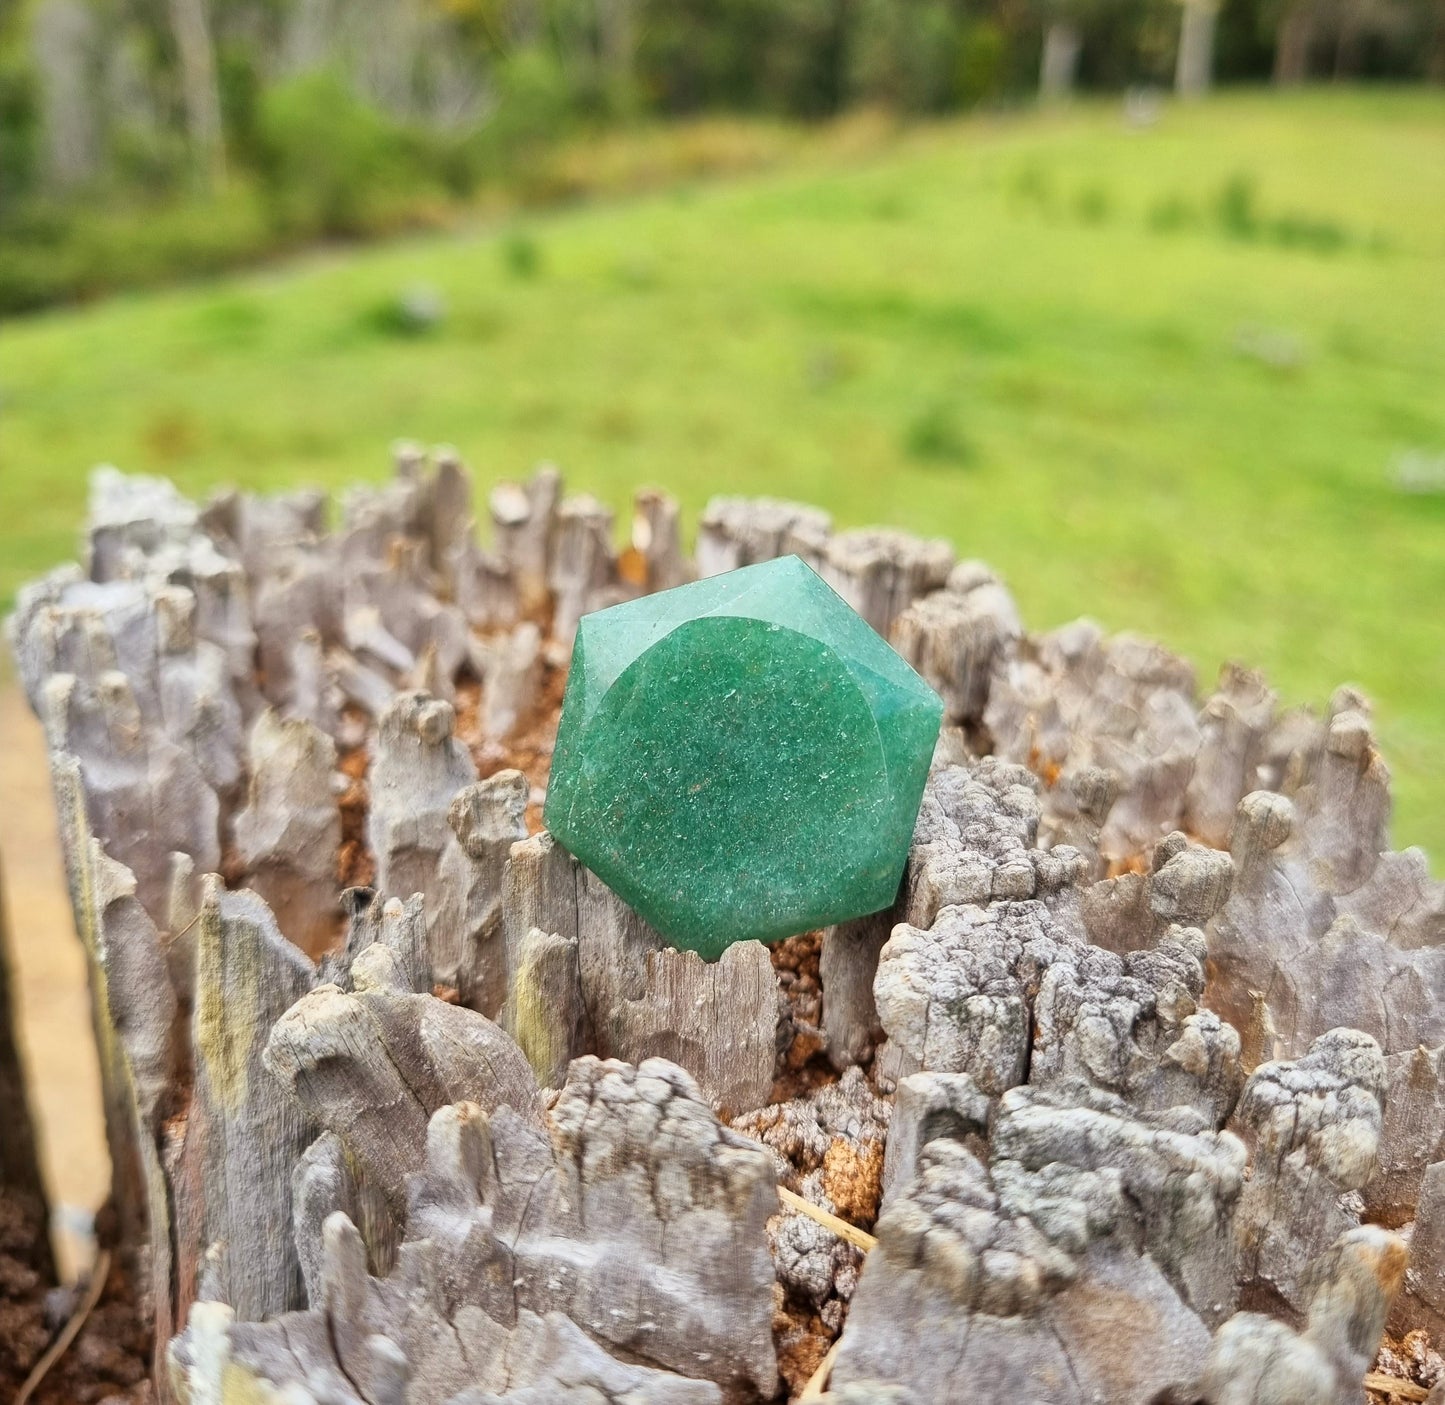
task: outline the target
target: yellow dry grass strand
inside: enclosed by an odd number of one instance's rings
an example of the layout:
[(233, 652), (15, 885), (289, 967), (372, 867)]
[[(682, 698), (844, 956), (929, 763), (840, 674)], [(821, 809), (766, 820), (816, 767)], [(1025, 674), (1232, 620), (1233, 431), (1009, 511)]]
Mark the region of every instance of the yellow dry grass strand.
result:
[(1429, 1390), (1414, 1383), (1380, 1373), (1372, 1372), (1365, 1376), (1363, 1384), (1366, 1389), (1383, 1394), (1388, 1398), (1412, 1402), (1423, 1402), (1428, 1398)]
[(65, 1353), (78, 1335), (102, 1294), (109, 1273), (111, 1257), (109, 1250), (101, 1250), (97, 1256), (84, 1299), (56, 1339), (36, 1363), (14, 1399), (14, 1405), (25, 1405), (55, 1364)]
[(809, 1217), (838, 1236), (866, 1253), (877, 1245), (876, 1237), (813, 1204), (794, 1192), (780, 1186), (777, 1191), (783, 1204)]
[(826, 1391), (833, 1366), (841, 1344), (841, 1337), (833, 1342), (817, 1368), (806, 1384), (798, 1399), (799, 1403), (821, 1399)]

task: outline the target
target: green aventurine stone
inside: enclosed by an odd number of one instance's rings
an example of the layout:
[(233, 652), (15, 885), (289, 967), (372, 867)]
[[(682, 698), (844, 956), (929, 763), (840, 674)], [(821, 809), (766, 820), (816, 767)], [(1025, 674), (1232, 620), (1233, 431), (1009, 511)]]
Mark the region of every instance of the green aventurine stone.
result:
[(874, 630), (798, 558), (790, 555), (584, 616), (576, 637), (545, 809), (545, 821), (553, 836), (673, 943), (713, 959), (742, 938), (772, 940), (885, 908), (896, 896), (941, 719), (943, 703)]

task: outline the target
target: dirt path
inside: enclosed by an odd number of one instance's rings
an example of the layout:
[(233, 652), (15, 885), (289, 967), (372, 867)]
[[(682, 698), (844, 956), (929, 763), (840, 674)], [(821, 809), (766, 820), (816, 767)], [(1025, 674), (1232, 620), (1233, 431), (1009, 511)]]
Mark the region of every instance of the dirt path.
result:
[(62, 870), (42, 732), (14, 681), (0, 681), (0, 849), (9, 908), (14, 984), (22, 1056), (26, 1062), (48, 1184), (60, 1227), (55, 1237), (63, 1272), (69, 1277), (89, 1261), (90, 1241), (66, 1224), (95, 1208), (106, 1193), (110, 1173), (103, 1135), (97, 1059), (90, 1027), (81, 947), (75, 935)]

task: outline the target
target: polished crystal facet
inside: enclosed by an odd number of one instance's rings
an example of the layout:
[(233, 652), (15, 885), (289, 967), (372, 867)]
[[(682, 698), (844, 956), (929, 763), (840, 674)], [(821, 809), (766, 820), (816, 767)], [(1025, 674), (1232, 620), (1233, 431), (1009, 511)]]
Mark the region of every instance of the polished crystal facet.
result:
[(577, 633), (544, 816), (553, 835), (673, 943), (713, 959), (741, 938), (771, 940), (881, 909), (894, 901), (941, 719), (942, 702), (877, 633), (797, 557), (784, 557), (584, 616)]

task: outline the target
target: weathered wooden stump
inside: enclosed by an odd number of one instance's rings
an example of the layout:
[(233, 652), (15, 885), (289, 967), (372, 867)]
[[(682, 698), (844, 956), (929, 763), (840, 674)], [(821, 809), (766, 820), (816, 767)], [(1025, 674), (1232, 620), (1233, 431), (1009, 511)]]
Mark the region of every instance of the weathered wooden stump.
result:
[[(334, 527), (319, 495), (223, 495), (198, 508), (159, 481), (96, 475), (85, 567), (61, 570), (23, 591), (9, 629), (29, 700), (46, 725), (76, 927), (88, 953), (114, 1171), (115, 1251), (143, 1295), (159, 1398), (201, 1402), (748, 1402), (798, 1397), (827, 1356), (834, 1399), (861, 1402), (1356, 1402), (1385, 1328), (1445, 1330), (1445, 901), (1420, 852), (1388, 850), (1389, 783), (1361, 696), (1341, 689), (1324, 718), (1280, 709), (1262, 679), (1234, 667), (1201, 699), (1191, 667), (1154, 644), (1080, 623), (1027, 635), (1005, 585), (943, 544), (884, 530), (836, 533), (818, 510), (773, 501), (714, 500), (688, 558), (674, 503), (647, 492), (620, 556), (603, 506), (564, 494), (555, 470), (490, 494), (491, 547), (474, 540), (469, 476), (453, 454), (406, 450), (392, 484), (345, 494)], [(578, 617), (633, 595), (792, 551), (808, 562), (920, 671), (946, 702), (946, 723), (894, 909), (777, 945), (735, 944), (715, 964), (673, 949), (539, 827), (562, 684)], [(38, 1189), (23, 1136), (5, 1142), (0, 1209)], [(0, 1021), (0, 1109), (21, 1129), (17, 1075)]]

